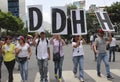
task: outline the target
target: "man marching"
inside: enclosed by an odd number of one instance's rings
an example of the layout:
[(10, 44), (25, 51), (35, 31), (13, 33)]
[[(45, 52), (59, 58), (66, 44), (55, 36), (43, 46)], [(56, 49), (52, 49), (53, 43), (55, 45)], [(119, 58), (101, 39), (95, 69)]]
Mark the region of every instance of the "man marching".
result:
[(108, 42), (106, 40), (104, 37), (104, 31), (101, 29), (99, 29), (98, 32), (98, 38), (95, 39), (94, 49), (97, 54), (98, 54), (97, 63), (97, 74), (100, 78), (101, 77), (100, 66), (102, 60), (103, 60), (105, 65), (107, 77), (107, 79), (112, 79), (112, 77), (110, 73), (110, 68), (108, 60), (108, 57), (106, 49), (106, 43), (108, 43), (110, 43), (112, 39), (111, 33), (109, 31), (109, 35)]

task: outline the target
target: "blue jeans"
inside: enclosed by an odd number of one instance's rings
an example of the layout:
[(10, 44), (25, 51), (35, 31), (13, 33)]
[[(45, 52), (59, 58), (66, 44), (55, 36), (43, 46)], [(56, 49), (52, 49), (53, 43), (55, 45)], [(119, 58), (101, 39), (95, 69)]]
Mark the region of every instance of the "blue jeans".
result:
[(27, 81), (28, 79), (28, 58), (25, 62), (24, 60), (24, 63), (20, 63), (19, 61), (20, 71), (21, 77), (23, 81)]
[(79, 76), (80, 78), (84, 78), (84, 70), (83, 72), (84, 68), (84, 56), (82, 55), (80, 56), (74, 56), (73, 58), (73, 62), (74, 66), (73, 71), (74, 74), (77, 74), (77, 69), (79, 64)]
[(103, 60), (105, 65), (107, 77), (108, 76), (110, 75), (110, 68), (108, 60), (108, 56), (107, 53), (101, 53), (103, 54), (98, 54), (97, 63), (97, 73), (100, 74), (101, 74), (100, 69), (101, 61)]
[(113, 51), (113, 61), (115, 61), (115, 46), (111, 47), (110, 46), (109, 55), (109, 61), (111, 61), (111, 55)]
[(38, 65), (41, 78), (42, 79), (47, 79), (48, 67), (48, 59), (43, 59), (39, 60), (38, 58)]
[(54, 71), (56, 75), (57, 73), (58, 69), (59, 71), (59, 78), (63, 77), (62, 76), (62, 68), (63, 64), (64, 56), (60, 58), (60, 61), (54, 61)]

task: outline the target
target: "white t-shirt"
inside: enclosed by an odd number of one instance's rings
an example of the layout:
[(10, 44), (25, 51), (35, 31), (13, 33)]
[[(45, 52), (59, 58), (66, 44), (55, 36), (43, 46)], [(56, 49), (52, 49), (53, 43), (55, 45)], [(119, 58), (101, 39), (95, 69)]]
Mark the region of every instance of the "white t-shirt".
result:
[[(80, 41), (80, 45), (76, 48), (73, 47), (73, 56), (79, 56), (84, 55), (83, 44), (82, 46), (83, 41)], [(76, 42), (72, 42), (72, 46), (76, 45)]]
[(94, 40), (94, 36), (92, 34), (90, 37), (90, 41), (93, 41)]
[(16, 48), (21, 49), (20, 53), (19, 51), (18, 57), (28, 57), (28, 48), (30, 47), (28, 43), (24, 43), (26, 44), (23, 46), (22, 46), (19, 44), (17, 44)]
[[(49, 40), (47, 44), (46, 38), (43, 40), (40, 39), (40, 41), (37, 47), (37, 58), (40, 59), (44, 59), (48, 58), (48, 51), (47, 51), (50, 45)], [(38, 43), (38, 39), (37, 38), (35, 42)]]
[(116, 46), (116, 39), (114, 38), (112, 38), (112, 40), (110, 44), (110, 47)]

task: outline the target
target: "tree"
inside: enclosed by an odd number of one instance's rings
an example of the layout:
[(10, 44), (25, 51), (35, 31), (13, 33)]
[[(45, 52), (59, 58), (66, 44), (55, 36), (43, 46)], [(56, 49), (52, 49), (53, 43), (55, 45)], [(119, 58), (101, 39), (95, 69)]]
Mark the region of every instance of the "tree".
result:
[(88, 33), (92, 32), (96, 32), (99, 28), (100, 27), (99, 24), (98, 20), (95, 14), (96, 13), (87, 13), (86, 16), (87, 23), (87, 27)]
[(0, 27), (6, 30), (6, 31), (8, 35), (8, 32), (16, 32), (24, 27), (24, 24), (21, 19), (14, 16), (9, 12), (8, 13), (2, 12), (0, 12)]
[(120, 23), (120, 2), (115, 2), (117, 3), (113, 3), (110, 7), (106, 7), (106, 9), (105, 9), (108, 13), (113, 24), (116, 23)]
[(116, 32), (120, 33), (120, 2), (115, 2), (117, 3), (114, 3), (110, 6), (105, 8), (106, 12), (107, 11), (112, 22), (115, 26), (115, 28)]

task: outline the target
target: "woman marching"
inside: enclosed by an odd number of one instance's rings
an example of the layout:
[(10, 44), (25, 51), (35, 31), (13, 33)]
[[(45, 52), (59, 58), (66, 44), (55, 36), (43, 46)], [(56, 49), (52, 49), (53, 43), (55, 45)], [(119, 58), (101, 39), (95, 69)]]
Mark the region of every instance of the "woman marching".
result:
[[(65, 44), (64, 40), (62, 39), (61, 39), (60, 35), (54, 35), (50, 40), (50, 42), (53, 46), (53, 57), (54, 65), (54, 69), (55, 77), (56, 79), (59, 78), (59, 82), (62, 82), (62, 68), (64, 57), (63, 47)], [(56, 59), (55, 57), (57, 54), (58, 52), (60, 56), (59, 59)], [(58, 77), (57, 72), (58, 70), (59, 72), (59, 77)]]
[(72, 45), (73, 47), (73, 61), (74, 67), (73, 68), (73, 72), (75, 76), (76, 79), (77, 75), (77, 70), (79, 64), (79, 78), (81, 82), (84, 82), (84, 70), (83, 72), (84, 68), (84, 55), (83, 44), (87, 43), (86, 42), (82, 37), (83, 36), (75, 35), (73, 39)]
[(12, 40), (11, 36), (7, 36), (5, 40), (5, 44), (3, 46), (2, 51), (4, 55), (4, 63), (8, 71), (9, 75), (8, 82), (13, 82), (13, 71), (15, 64), (15, 48), (16, 50), (15, 44), (13, 44), (11, 40)]
[(20, 72), (22, 80), (22, 82), (27, 82), (28, 78), (28, 59), (30, 59), (31, 55), (31, 50), (29, 44), (28, 45), (25, 41), (25, 38), (23, 36), (19, 36), (18, 38), (19, 42), (19, 44), (17, 44), (16, 49), (16, 54), (18, 55), (18, 59), (20, 67)]

